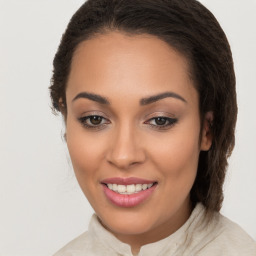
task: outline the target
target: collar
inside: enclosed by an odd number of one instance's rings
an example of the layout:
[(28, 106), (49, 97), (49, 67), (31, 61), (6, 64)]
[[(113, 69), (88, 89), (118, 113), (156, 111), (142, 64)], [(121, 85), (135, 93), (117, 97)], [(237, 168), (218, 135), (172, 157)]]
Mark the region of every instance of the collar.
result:
[[(203, 219), (205, 212), (204, 206), (200, 203), (198, 203), (191, 214), (188, 220), (175, 232), (169, 236), (159, 241), (149, 244), (142, 246), (138, 255), (137, 256), (161, 255), (165, 255), (165, 251), (166, 252), (171, 255), (178, 251), (181, 252), (182, 250), (190, 240), (194, 230), (198, 224)], [(101, 243), (103, 247), (107, 248), (109, 250), (113, 251), (113, 255), (117, 254), (127, 256), (134, 256), (131, 251), (131, 247), (117, 239), (114, 235), (104, 228), (98, 219), (97, 215), (95, 213), (91, 219), (88, 231), (90, 236), (94, 239)]]

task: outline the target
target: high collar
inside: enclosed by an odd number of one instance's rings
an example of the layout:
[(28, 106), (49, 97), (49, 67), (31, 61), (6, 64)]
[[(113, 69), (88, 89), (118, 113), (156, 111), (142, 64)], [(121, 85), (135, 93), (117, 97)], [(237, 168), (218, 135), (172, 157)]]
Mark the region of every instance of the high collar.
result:
[[(205, 209), (203, 205), (199, 203), (195, 207), (188, 220), (175, 232), (169, 236), (159, 241), (142, 246), (138, 255), (137, 256), (165, 255), (165, 252), (168, 251), (168, 254), (173, 255), (178, 252), (180, 253), (186, 246), (183, 246), (190, 241), (193, 232), (191, 232), (199, 222), (203, 223), (205, 213)], [(131, 247), (117, 239), (114, 235), (104, 228), (95, 213), (91, 220), (88, 231), (90, 236), (97, 240), (106, 248), (113, 251), (113, 255), (117, 254), (118, 255), (130, 256), (134, 256), (131, 251)]]

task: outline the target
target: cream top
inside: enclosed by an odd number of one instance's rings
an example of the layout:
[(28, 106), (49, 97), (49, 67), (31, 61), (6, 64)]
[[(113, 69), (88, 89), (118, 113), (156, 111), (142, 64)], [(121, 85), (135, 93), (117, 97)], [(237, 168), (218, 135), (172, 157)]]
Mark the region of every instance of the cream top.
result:
[[(142, 246), (138, 256), (163, 256), (167, 255), (178, 256), (214, 256), (218, 255), (233, 256), (256, 256), (256, 242), (237, 225), (219, 213), (215, 213), (210, 222), (206, 226), (205, 213), (205, 207), (201, 204), (197, 204), (190, 217), (183, 226), (170, 236), (160, 241)], [(69, 243), (53, 256), (134, 256), (129, 245), (120, 241), (102, 226), (95, 213), (91, 219), (88, 231), (84, 233)]]

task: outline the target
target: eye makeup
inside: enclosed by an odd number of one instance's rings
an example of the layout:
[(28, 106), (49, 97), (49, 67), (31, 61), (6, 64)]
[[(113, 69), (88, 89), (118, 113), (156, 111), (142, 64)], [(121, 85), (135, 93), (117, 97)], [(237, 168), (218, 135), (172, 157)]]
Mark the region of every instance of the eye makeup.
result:
[[(82, 117), (78, 118), (78, 121), (82, 124), (84, 128), (89, 129), (99, 130), (103, 129), (109, 124), (111, 124), (111, 121), (104, 117), (99, 115), (87, 115)], [(178, 122), (178, 118), (172, 118), (164, 116), (155, 116), (144, 122), (144, 124), (148, 125), (152, 128), (158, 130), (165, 130), (169, 129), (173, 126)]]
[(110, 121), (107, 119), (101, 116), (97, 115), (88, 115), (80, 118), (78, 118), (78, 120), (82, 125), (84, 128), (89, 129), (99, 130), (104, 129), (104, 127), (108, 124), (110, 124)]

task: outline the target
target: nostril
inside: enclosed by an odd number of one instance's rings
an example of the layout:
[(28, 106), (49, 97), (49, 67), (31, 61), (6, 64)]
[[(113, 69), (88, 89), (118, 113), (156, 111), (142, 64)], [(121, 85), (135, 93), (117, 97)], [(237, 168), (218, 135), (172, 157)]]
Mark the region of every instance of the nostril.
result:
[(110, 164), (115, 166), (120, 169), (126, 169), (136, 165), (140, 164), (144, 162), (146, 158), (144, 153), (142, 152), (136, 151), (132, 151), (126, 150), (126, 152), (123, 152), (125, 151), (120, 149), (115, 151), (109, 152), (109, 153), (106, 158), (107, 160)]

